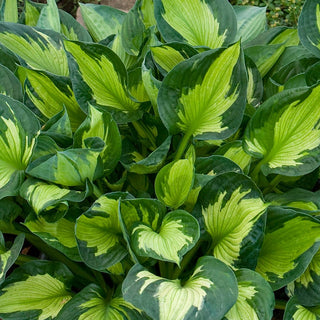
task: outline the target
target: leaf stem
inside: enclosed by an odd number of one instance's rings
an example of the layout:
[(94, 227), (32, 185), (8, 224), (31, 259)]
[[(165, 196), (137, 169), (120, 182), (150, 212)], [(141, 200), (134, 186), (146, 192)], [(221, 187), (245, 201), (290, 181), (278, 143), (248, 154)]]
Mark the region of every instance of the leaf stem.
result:
[(101, 190), (94, 184), (92, 182), (93, 188), (93, 194), (94, 194), (96, 198), (98, 198), (103, 194)]
[(182, 156), (186, 149), (189, 143), (190, 137), (191, 139), (192, 134), (185, 134), (183, 137), (182, 141), (181, 141), (175, 156), (174, 159), (174, 161), (179, 160)]
[(19, 265), (23, 265), (23, 264), (28, 262), (31, 261), (37, 260), (37, 258), (33, 257), (28, 255), (20, 254), (17, 259), (16, 258), (15, 264), (21, 266)]
[(201, 239), (183, 258), (181, 262), (180, 267), (177, 266), (175, 270), (172, 275), (173, 280), (174, 279), (177, 279), (184, 270), (188, 265), (194, 256), (197, 252), (202, 242)]
[(265, 162), (263, 158), (255, 167), (253, 171), (250, 174), (250, 175), (253, 181), (254, 180), (257, 184), (259, 176), (259, 174), (260, 170), (261, 172), (261, 167)]
[(277, 175), (270, 183), (268, 187), (267, 186), (263, 192), (264, 195), (270, 192), (274, 191), (274, 190), (276, 187), (281, 181), (282, 177), (281, 175)]
[(153, 151), (157, 148), (156, 141), (155, 137), (150, 129), (143, 123), (139, 121), (133, 121), (132, 124), (139, 135), (141, 137), (150, 141), (151, 145), (151, 150)]
[(97, 280), (99, 285), (103, 289), (106, 294), (109, 294), (111, 289), (111, 288), (108, 287), (104, 278), (102, 274), (99, 272), (95, 270), (92, 270), (92, 272)]
[(285, 300), (276, 300), (275, 303), (275, 309), (281, 310), (285, 310), (286, 308), (287, 301)]

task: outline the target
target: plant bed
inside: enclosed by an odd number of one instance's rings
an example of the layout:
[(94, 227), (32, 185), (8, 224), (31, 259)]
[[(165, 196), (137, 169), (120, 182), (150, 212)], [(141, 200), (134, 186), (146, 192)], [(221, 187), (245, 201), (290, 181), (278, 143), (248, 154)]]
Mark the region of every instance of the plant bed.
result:
[(87, 30), (68, 14), (58, 9), (55, 0), (42, 5), (27, 0), (20, 16), (14, 1), (3, 1), (0, 13), (0, 232), (0, 319), (65, 320), (115, 319), (204, 320), (270, 320), (273, 316), (289, 320), (320, 318), (320, 225), (319, 217), (320, 109), (319, 61), (320, 57), (319, 3), (315, 0), (306, 0), (297, 29), (284, 27), (267, 28), (265, 7), (233, 6), (226, 0), (138, 1), (128, 13), (104, 5), (80, 4)]

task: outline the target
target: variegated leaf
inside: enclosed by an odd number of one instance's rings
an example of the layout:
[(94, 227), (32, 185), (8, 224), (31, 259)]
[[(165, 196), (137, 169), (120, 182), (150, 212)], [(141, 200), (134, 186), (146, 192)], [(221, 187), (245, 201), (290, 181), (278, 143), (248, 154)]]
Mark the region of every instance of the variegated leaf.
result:
[(37, 25), (37, 22), (39, 18), (41, 9), (44, 4), (40, 3), (36, 3), (30, 0), (26, 0), (28, 1), (25, 1), (24, 11), (24, 15), (25, 21), (24, 20), (25, 25), (31, 26), (33, 27)]
[(127, 73), (125, 68), (119, 57), (113, 51), (107, 47), (99, 44), (89, 44), (78, 42), (65, 41), (66, 50), (70, 53), (70, 62), (71, 78), (76, 98), (83, 110), (88, 110), (88, 103), (97, 104), (104, 109), (113, 113), (114, 117), (119, 121), (130, 118), (139, 118), (139, 103), (132, 100), (127, 91)]
[(246, 94), (246, 73), (244, 67), (244, 61), (239, 42), (226, 49), (210, 50), (199, 54), (185, 61), (178, 64), (165, 78), (160, 88), (158, 98), (158, 104), (160, 117), (171, 134), (182, 132), (189, 137), (194, 136), (198, 139), (202, 140), (215, 139), (223, 139), (228, 137), (236, 131), (240, 125), (244, 110)]
[(68, 76), (69, 73), (67, 57), (62, 45), (61, 35), (52, 31), (50, 32), (50, 36), (41, 31), (31, 27), (19, 24), (0, 23), (0, 42), (6, 47), (22, 59), (23, 62), (28, 66), (34, 69), (47, 71), (54, 74), (62, 76)]
[[(13, 243), (10, 249), (7, 249), (5, 245), (4, 239), (2, 234), (0, 230), (0, 285), (5, 280), (6, 274), (11, 266), (12, 266), (18, 257), (24, 243), (24, 238), (25, 240), (24, 234), (20, 234), (15, 238)], [(5, 230), (8, 231), (10, 230)]]
[(318, 57), (320, 57), (320, 0), (307, 0), (304, 4), (303, 8), (299, 17), (298, 29), (299, 35), (302, 45), (312, 52), (312, 53)]
[(286, 306), (284, 317), (283, 319), (286, 320), (320, 320), (320, 305), (312, 307), (312, 308), (305, 307), (299, 303), (299, 302), (296, 297), (292, 297), (289, 301)]
[(93, 181), (103, 175), (103, 167), (101, 159), (99, 155), (102, 148), (96, 150), (86, 149), (68, 149), (64, 151), (58, 151), (55, 155), (44, 156), (37, 159), (30, 164), (27, 169), (27, 173), (32, 176), (37, 178), (58, 184), (65, 186), (78, 186), (85, 185), (87, 179)]
[(126, 13), (117, 9), (113, 8), (109, 6), (92, 4), (88, 3), (89, 4), (80, 3), (81, 14), (86, 25), (90, 33), (95, 41), (97, 42), (102, 40), (113, 34), (117, 34), (121, 29), (121, 25), (126, 15)]
[(100, 154), (104, 167), (104, 173), (107, 174), (111, 173), (117, 164), (120, 159), (121, 153), (121, 145), (122, 143), (119, 131), (117, 125), (108, 112), (100, 110), (89, 104), (88, 115), (85, 121), (81, 125), (75, 133), (74, 138), (74, 147), (82, 148), (86, 148), (86, 139), (90, 139), (96, 137), (100, 138), (104, 141), (105, 145), (103, 149)]
[(190, 191), (193, 185), (194, 179), (194, 169), (193, 162), (188, 159), (182, 159), (170, 163), (163, 167), (158, 173), (155, 180), (155, 191), (158, 199), (171, 208), (176, 209), (182, 205), (187, 198)]
[(261, 193), (252, 180), (242, 174), (230, 172), (216, 176), (203, 187), (199, 195), (197, 204), (194, 209), (193, 214), (201, 220), (206, 231), (210, 234), (212, 242), (210, 250), (215, 257), (234, 268), (244, 267), (249, 268), (255, 268), (257, 261), (257, 257), (264, 234), (264, 229), (266, 216), (265, 211), (267, 206), (264, 202)]
[(40, 125), (34, 114), (21, 103), (8, 97), (0, 95), (0, 172), (0, 198), (17, 195), (20, 186), (24, 179), (24, 172), (29, 163), (36, 143), (36, 139), (40, 130)]
[(7, 198), (1, 199), (0, 202), (0, 230), (3, 231), (5, 230), (6, 234), (7, 233), (17, 234), (21, 232), (19, 223), (15, 221), (17, 217), (21, 215), (22, 211), (21, 207), (12, 199), (8, 197)]
[(69, 290), (72, 274), (67, 267), (62, 264), (57, 262), (39, 261), (35, 261), (26, 263), (11, 274), (4, 283), (0, 292), (0, 317), (4, 319), (20, 320), (22, 319), (43, 320), (55, 318), (64, 305), (72, 298), (72, 294)]
[(160, 71), (165, 75), (170, 71), (178, 64), (183, 61), (199, 53), (191, 46), (183, 43), (175, 42), (167, 44), (163, 44), (158, 46), (151, 47), (150, 50), (152, 54), (153, 59)]
[(139, 199), (123, 200), (120, 201), (119, 211), (121, 227), (123, 234), (128, 246), (131, 255), (135, 262), (139, 262), (135, 254), (132, 250), (132, 245), (130, 237), (136, 225), (142, 224), (147, 226), (154, 230), (158, 230), (165, 215), (167, 210), (164, 204), (157, 200), (153, 199), (143, 199)]
[(315, 193), (301, 188), (293, 188), (287, 192), (280, 194), (270, 193), (265, 196), (266, 201), (270, 202), (273, 206), (285, 206), (304, 210), (311, 211), (310, 214), (315, 215), (320, 213), (320, 209), (319, 192)]
[(65, 11), (61, 10), (59, 10), (60, 21), (61, 25), (61, 31), (60, 31), (67, 39), (71, 40), (88, 42), (92, 42), (92, 39), (90, 35), (86, 29), (71, 15)]
[(65, 107), (70, 120), (72, 130), (75, 131), (85, 118), (85, 115), (80, 108), (75, 98), (69, 78), (56, 76), (45, 72), (19, 67), (18, 72), (21, 82), (24, 83), (24, 89), (28, 99), (26, 102), (30, 107), (35, 109), (47, 119), (51, 118), (63, 110), (63, 107)]
[[(34, 214), (30, 214), (25, 221), (24, 224), (30, 231), (50, 246), (56, 249), (61, 252), (70, 259), (76, 261), (82, 261), (80, 257), (75, 236), (75, 218), (69, 213), (64, 217), (55, 222), (49, 222), (45, 220), (42, 216), (37, 216)], [(75, 214), (78, 214), (77, 210)]]
[(320, 85), (311, 89), (303, 88), (287, 90), (280, 93), (268, 99), (256, 112), (249, 123), (245, 132), (244, 149), (252, 156), (261, 159), (259, 165), (263, 174), (267, 175), (271, 173), (275, 173), (290, 176), (297, 176), (306, 174), (312, 171), (320, 165), (320, 131), (319, 127), (320, 111)]
[(217, 155), (222, 155), (236, 163), (243, 171), (243, 172), (248, 173), (249, 171), (250, 166), (251, 162), (251, 156), (248, 155), (243, 149), (242, 145), (242, 141), (237, 140), (226, 144), (220, 147), (215, 153)]
[(205, 46), (213, 49), (221, 47), (231, 43), (235, 37), (237, 29), (237, 23), (234, 11), (229, 2), (225, 0), (216, 1), (210, 0), (206, 1), (198, 0), (178, 0), (174, 2), (167, 0), (154, 0), (155, 16), (158, 28), (163, 38), (168, 42), (176, 41), (181, 42), (186, 42), (193, 46)]
[(140, 10), (142, 15), (143, 21), (146, 27), (146, 28), (157, 25), (156, 24), (156, 21), (154, 15), (154, 5), (153, 1), (143, 0), (141, 2)]
[(111, 299), (106, 297), (106, 293), (101, 288), (94, 284), (91, 284), (85, 288), (71, 299), (62, 309), (55, 319), (58, 320), (107, 320), (125, 320), (129, 319), (134, 320), (145, 320), (149, 319), (145, 314), (130, 303), (124, 300), (123, 297), (119, 296), (112, 297)]
[(275, 303), (275, 298), (272, 289), (266, 280), (262, 278), (259, 274), (249, 269), (240, 269), (235, 272), (238, 283), (238, 295), (237, 302), (225, 316), (223, 320), (242, 320), (246, 319), (255, 320), (270, 320), (273, 315), (273, 311)]
[(117, 192), (104, 195), (97, 199), (88, 211), (87, 211), (78, 218), (76, 224), (76, 236), (81, 257), (85, 263), (93, 269), (106, 272), (108, 268), (114, 265), (123, 259), (128, 254), (123, 237), (118, 215), (119, 199), (128, 197), (130, 196), (126, 193)]
[(37, 216), (43, 216), (47, 221), (52, 222), (56, 221), (63, 217), (68, 210), (68, 201), (73, 202), (82, 202), (91, 191), (89, 186), (87, 186), (87, 190), (85, 192), (67, 189), (68, 188), (61, 188), (56, 185), (47, 183), (42, 181), (31, 178), (28, 178), (22, 185), (20, 189), (20, 196), (24, 198), (29, 204), (33, 209)]
[(142, 78), (142, 72), (141, 67), (138, 67), (133, 69), (128, 72), (128, 89), (131, 96), (135, 99), (140, 102), (146, 102), (150, 100), (147, 92), (146, 92)]
[(307, 306), (311, 306), (320, 305), (320, 251), (319, 249), (313, 257), (310, 263), (304, 273), (292, 283), (288, 285), (289, 290), (296, 296), (298, 300), (302, 305)]
[(130, 243), (133, 249), (138, 256), (150, 257), (159, 260), (164, 261), (173, 262), (179, 265), (183, 256), (195, 245), (199, 238), (200, 234), (199, 226), (197, 220), (187, 212), (182, 210), (178, 210), (168, 213), (163, 219), (159, 228), (155, 229), (148, 225), (144, 224), (136, 224), (132, 231)]
[(229, 309), (233, 306), (236, 301), (238, 292), (236, 279), (232, 271), (223, 263), (213, 257), (206, 256), (199, 259), (191, 276), (183, 282), (179, 279), (171, 280), (157, 276), (138, 264), (131, 269), (123, 283), (122, 291), (124, 298), (135, 306), (142, 309), (154, 320), (164, 320), (171, 319), (180, 320), (213, 319), (217, 320), (222, 318)]
[(47, 29), (52, 30), (58, 32), (60, 32), (61, 28), (60, 25), (60, 21), (58, 8), (55, 0), (47, 0), (47, 4), (46, 5), (42, 7), (37, 23), (37, 27), (41, 28), (42, 29)]
[(288, 208), (274, 207), (268, 208), (268, 214), (266, 231), (261, 250), (258, 259), (256, 270), (259, 273), (268, 281), (274, 290), (276, 290), (286, 285), (301, 276), (318, 250), (320, 245), (320, 222), (315, 218), (299, 211)]

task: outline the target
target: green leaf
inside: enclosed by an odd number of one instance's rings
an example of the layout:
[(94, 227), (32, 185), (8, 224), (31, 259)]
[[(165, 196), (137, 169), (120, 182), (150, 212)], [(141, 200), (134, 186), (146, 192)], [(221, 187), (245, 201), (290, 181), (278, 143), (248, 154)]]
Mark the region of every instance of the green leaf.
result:
[(128, 254), (122, 234), (118, 213), (119, 199), (130, 197), (127, 193), (116, 192), (101, 196), (98, 200), (95, 201), (89, 210), (84, 213), (77, 219), (76, 226), (76, 236), (80, 254), (84, 262), (90, 267), (96, 270), (106, 272), (108, 268), (114, 265), (123, 259)]
[(24, 179), (24, 171), (28, 165), (29, 162), (36, 143), (36, 139), (39, 133), (40, 127), (39, 123), (34, 114), (21, 103), (8, 97), (0, 95), (0, 172), (0, 199), (4, 197), (17, 195), (20, 186)]
[(173, 43), (158, 45), (160, 46), (154, 46), (150, 48), (151, 54), (152, 52), (152, 57), (157, 66), (161, 72), (165, 75), (170, 71), (178, 64), (183, 61), (199, 53), (193, 47), (184, 43), (174, 42)]
[(0, 3), (0, 21), (17, 23), (18, 21), (18, 5), (17, 7), (18, 1), (16, 0), (12, 0), (10, 1), (2, 1), (2, 3)]
[(71, 299), (72, 295), (69, 290), (70, 282), (72, 275), (70, 271), (63, 265), (57, 262), (39, 261), (34, 261), (25, 264), (11, 274), (4, 283), (0, 292), (0, 315), (2, 319), (22, 320), (20, 319), (44, 320), (54, 318), (59, 312), (65, 303)]
[(265, 220), (265, 210), (267, 206), (263, 201), (261, 193), (254, 183), (246, 176), (242, 174), (232, 172), (228, 172), (215, 177), (204, 186), (199, 194), (198, 201), (192, 214), (201, 219), (205, 229), (210, 235), (212, 241), (210, 251), (217, 258), (229, 265), (235, 268), (244, 267), (251, 268), (255, 268), (257, 261), (257, 257), (264, 234)]
[(289, 284), (290, 289), (297, 298), (300, 303), (305, 306), (311, 306), (320, 305), (320, 251), (319, 249), (313, 257), (310, 263), (304, 273), (291, 284)]
[(54, 75), (41, 71), (32, 70), (27, 68), (19, 67), (18, 72), (21, 81), (24, 82), (24, 89), (28, 99), (27, 103), (32, 108), (36, 109), (47, 119), (52, 117), (63, 110), (63, 107), (65, 107), (71, 123), (72, 130), (75, 131), (84, 119), (85, 115), (80, 108), (75, 98), (69, 78)]
[(20, 196), (24, 198), (29, 204), (33, 209), (37, 216), (43, 216), (47, 221), (52, 222), (56, 221), (65, 215), (68, 210), (68, 201), (73, 202), (82, 202), (86, 197), (90, 191), (90, 188), (87, 186), (86, 192), (72, 190), (65, 188), (61, 188), (55, 185), (51, 184), (31, 178), (28, 178), (22, 185), (20, 189)]
[(194, 247), (199, 238), (200, 234), (199, 226), (197, 220), (187, 212), (183, 210), (177, 210), (169, 213), (163, 219), (159, 229), (153, 229), (152, 227), (142, 223), (136, 224), (132, 231), (130, 242), (134, 251), (135, 251), (138, 256), (150, 257), (159, 260), (177, 263), (179, 267), (182, 259), (185, 254)]
[(131, 269), (123, 283), (122, 291), (125, 300), (131, 303), (135, 306), (144, 310), (152, 319), (157, 320), (173, 319), (178, 320), (209, 319), (221, 319), (226, 312), (233, 306), (236, 301), (238, 292), (236, 279), (232, 271), (223, 263), (213, 257), (205, 256), (198, 260), (192, 275), (182, 283), (180, 279), (171, 280), (157, 276), (138, 264)]
[(16, 219), (22, 212), (21, 208), (11, 199), (9, 198), (5, 198), (0, 200), (0, 230), (4, 231), (4, 229), (6, 233), (9, 233), (16, 234), (20, 232), (16, 229), (20, 227), (20, 224), (15, 222)]
[[(46, 136), (51, 138), (55, 141), (61, 146), (68, 147), (72, 144), (73, 140), (73, 135), (70, 120), (67, 112), (65, 106), (62, 111), (61, 111), (55, 115), (50, 119), (42, 126), (41, 135)], [(60, 151), (58, 148), (56, 151)]]
[(55, 0), (47, 0), (47, 5), (43, 6), (41, 10), (40, 15), (37, 22), (37, 27), (44, 29), (54, 30), (52, 31), (60, 32), (61, 29), (60, 24), (60, 20), (58, 8)]
[(264, 90), (264, 88), (262, 78), (258, 69), (254, 62), (248, 57), (247, 56), (245, 60), (246, 64), (248, 77), (247, 96), (247, 103), (254, 107), (258, 107), (259, 106), (263, 96)]
[(104, 172), (106, 175), (112, 172), (115, 167), (120, 159), (121, 153), (121, 145), (122, 143), (120, 134), (117, 125), (108, 112), (100, 110), (89, 104), (88, 115), (85, 121), (81, 125), (75, 133), (74, 138), (74, 147), (82, 148), (86, 148), (86, 139), (97, 137), (104, 141), (105, 145), (103, 149), (100, 154), (104, 167)]
[(320, 85), (311, 89), (304, 88), (287, 90), (276, 95), (268, 99), (256, 112), (246, 128), (244, 144), (245, 151), (254, 157), (261, 159), (260, 163), (261, 171), (266, 175), (273, 173), (281, 174), (287, 176), (297, 176), (306, 174), (312, 171), (320, 165), (320, 150), (319, 146), (320, 138), (319, 122), (320, 116)]
[(113, 34), (117, 34), (120, 30), (123, 21), (126, 15), (126, 13), (117, 9), (105, 5), (87, 4), (79, 3), (83, 19), (90, 33), (95, 41), (97, 42), (102, 40)]
[(320, 306), (318, 306), (310, 308), (302, 306), (298, 301), (296, 297), (292, 297), (289, 301), (286, 306), (284, 317), (283, 319), (286, 320), (320, 320)]
[(114, 115), (115, 119), (126, 119), (134, 117), (139, 117), (139, 104), (131, 99), (127, 90), (127, 73), (123, 64), (119, 58), (111, 49), (99, 44), (88, 44), (77, 42), (65, 41), (65, 46), (70, 55), (70, 59), (71, 79), (73, 84), (75, 95), (80, 105), (84, 110), (88, 110), (88, 103), (97, 104), (105, 110), (109, 111)]
[(18, 24), (0, 23), (0, 42), (19, 57), (26, 65), (34, 69), (47, 71), (54, 74), (62, 76), (68, 76), (69, 73), (67, 57), (62, 45), (61, 35), (52, 31), (47, 33), (51, 35), (49, 36), (43, 32), (28, 26)]
[(128, 89), (131, 96), (135, 99), (140, 102), (146, 102), (150, 100), (148, 95), (144, 87), (144, 84), (142, 78), (142, 72), (141, 67), (138, 67), (128, 72)]
[(18, 257), (23, 246), (25, 237), (24, 238), (24, 234), (20, 234), (15, 238), (13, 243), (10, 249), (7, 250), (4, 243), (3, 238), (1, 231), (0, 232), (0, 285), (5, 280), (6, 274), (10, 268), (14, 263)]
[(9, 96), (14, 99), (22, 102), (23, 100), (22, 88), (20, 83), (18, 79), (14, 74), (12, 71), (11, 71), (6, 67), (0, 64), (0, 94), (4, 95)]
[(155, 180), (155, 191), (158, 199), (171, 208), (176, 209), (182, 205), (186, 199), (193, 185), (194, 179), (194, 169), (192, 161), (188, 159), (184, 159), (172, 162), (163, 167), (158, 173)]
[(30, 0), (28, 0), (24, 2), (25, 6), (24, 7), (25, 25), (32, 26), (32, 27), (36, 26), (40, 15), (40, 11), (43, 5), (43, 4), (36, 3)]
[(39, 158), (43, 156), (47, 156), (55, 154), (58, 151), (62, 151), (62, 150), (56, 143), (52, 138), (43, 134), (40, 134), (37, 139), (37, 143), (32, 155), (31, 159), (31, 163), (32, 162)]
[(111, 300), (106, 297), (106, 293), (101, 288), (94, 284), (91, 284), (85, 288), (71, 299), (62, 309), (55, 319), (58, 320), (106, 320), (104, 319), (113, 320), (125, 320), (129, 319), (136, 320), (146, 320), (149, 318), (130, 303), (126, 301), (120, 296), (113, 297)]
[(71, 15), (65, 11), (59, 9), (59, 13), (61, 25), (61, 33), (66, 36), (67, 39), (72, 40), (88, 42), (92, 42), (91, 36), (88, 32), (78, 21), (74, 19), (72, 15)]
[(315, 0), (306, 0), (299, 17), (298, 27), (299, 37), (303, 46), (305, 47), (315, 55), (320, 58), (320, 5), (319, 1)]
[(237, 37), (244, 43), (254, 39), (261, 33), (266, 30), (267, 25), (266, 12), (267, 7), (247, 6), (242, 5), (240, 6), (233, 6), (236, 16), (238, 29), (237, 33)]
[(163, 38), (168, 42), (178, 41), (179, 42), (186, 42), (193, 46), (205, 46), (213, 49), (224, 46), (231, 43), (235, 37), (237, 29), (237, 23), (234, 11), (229, 2), (225, 0), (217, 1), (210, 0), (206, 1), (196, 0), (186, 0), (188, 1), (178, 0), (174, 2), (168, 0), (154, 0), (155, 16), (158, 28)]
[(59, 151), (54, 155), (41, 157), (32, 162), (27, 169), (27, 173), (32, 176), (37, 178), (65, 186), (78, 186), (85, 185), (87, 178), (92, 182), (103, 175), (103, 169), (101, 160), (99, 154), (101, 150), (79, 149), (69, 149), (64, 151)]
[[(319, 234), (320, 222), (316, 219), (304, 213), (288, 208), (274, 207), (270, 207), (268, 211), (267, 225), (265, 235), (259, 256), (256, 271), (262, 275), (270, 284), (274, 291), (286, 285), (301, 276), (311, 261), (320, 246), (320, 238)], [(308, 237), (305, 236), (307, 233)]]
[(244, 67), (243, 57), (239, 42), (226, 49), (210, 50), (199, 54), (185, 61), (178, 64), (165, 78), (159, 91), (158, 100), (158, 104), (160, 116), (163, 122), (171, 134), (175, 134), (182, 131), (188, 136), (194, 136), (198, 139), (204, 140), (213, 139), (223, 139), (228, 137), (234, 133), (240, 125), (245, 105), (246, 89), (246, 73)]
[(240, 320), (244, 319), (257, 320), (268, 320), (272, 318), (275, 301), (274, 295), (272, 289), (266, 280), (261, 277), (258, 273), (248, 269), (242, 269), (235, 271), (238, 283), (238, 298), (236, 303), (226, 315), (223, 319), (232, 320)]
[(24, 224), (30, 231), (50, 246), (60, 251), (66, 256), (72, 260), (77, 261), (81, 261), (79, 253), (75, 236), (75, 222), (73, 218), (68, 214), (64, 218), (60, 218), (57, 222), (49, 222), (45, 220), (42, 216), (37, 216), (33, 214), (30, 214), (25, 221)]
[(123, 153), (121, 159), (121, 164), (129, 171), (127, 172), (132, 172), (140, 174), (147, 174), (154, 173), (158, 172), (164, 163), (167, 155), (169, 151), (171, 143), (171, 136), (169, 136), (160, 146), (146, 157), (141, 159), (141, 155), (133, 148), (127, 153)]

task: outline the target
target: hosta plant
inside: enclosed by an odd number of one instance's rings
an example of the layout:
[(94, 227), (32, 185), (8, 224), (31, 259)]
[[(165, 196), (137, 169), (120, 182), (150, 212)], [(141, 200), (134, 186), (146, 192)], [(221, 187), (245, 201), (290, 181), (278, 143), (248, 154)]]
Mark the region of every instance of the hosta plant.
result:
[(80, 4), (85, 27), (57, 7), (54, 0), (41, 4), (26, 0), (23, 13), (18, 14), (16, 1), (2, 1), (0, 32), (0, 318), (4, 320), (70, 320), (174, 320), (271, 320), (275, 309), (284, 309), (284, 320), (320, 319), (320, 202), (319, 198), (320, 132), (320, 0), (306, 0), (296, 29), (283, 27), (266, 29), (265, 8), (232, 6), (227, 0), (138, 0), (130, 12), (126, 13), (107, 6)]

